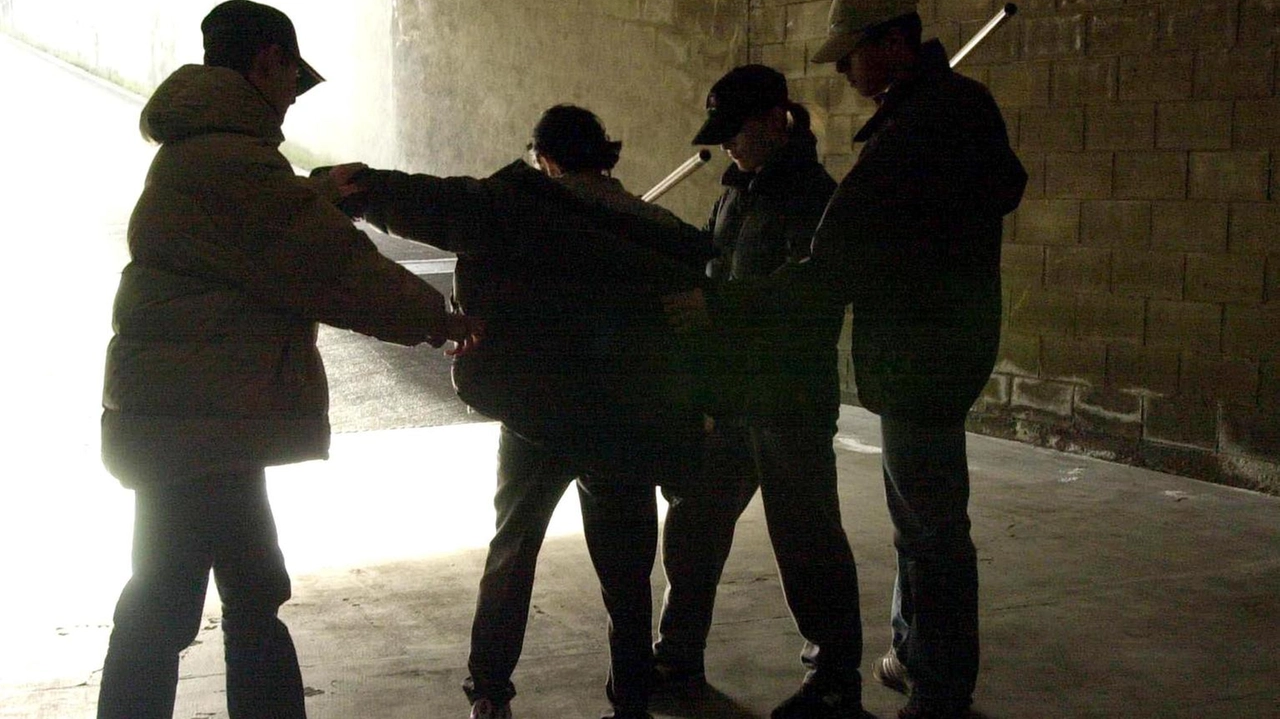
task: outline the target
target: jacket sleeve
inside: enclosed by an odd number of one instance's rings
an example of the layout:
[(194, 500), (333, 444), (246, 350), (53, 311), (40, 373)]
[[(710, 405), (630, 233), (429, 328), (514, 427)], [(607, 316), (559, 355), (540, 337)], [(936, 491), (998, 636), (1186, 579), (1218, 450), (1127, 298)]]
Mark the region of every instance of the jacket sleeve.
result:
[(499, 204), (489, 181), (467, 177), (440, 177), (389, 170), (367, 170), (359, 179), (358, 184), (365, 193), (363, 214), (364, 219), (385, 232), (455, 253), (476, 253), (488, 250), (505, 235), (499, 221), (507, 213), (499, 213)]
[(836, 184), (824, 171), (818, 171), (807, 178), (802, 189), (794, 193), (784, 232), (784, 239), (788, 263), (796, 263), (810, 257), (813, 234), (820, 223)]
[(310, 183), (285, 168), (265, 168), (244, 215), (236, 219), (244, 234), (255, 235), (246, 246), (256, 257), (250, 266), (260, 268), (249, 276), (247, 290), (261, 301), (323, 323), (405, 345), (429, 342), (438, 347), (442, 343), (447, 312), (444, 298), (434, 288), (388, 258), (331, 203), (316, 193)]

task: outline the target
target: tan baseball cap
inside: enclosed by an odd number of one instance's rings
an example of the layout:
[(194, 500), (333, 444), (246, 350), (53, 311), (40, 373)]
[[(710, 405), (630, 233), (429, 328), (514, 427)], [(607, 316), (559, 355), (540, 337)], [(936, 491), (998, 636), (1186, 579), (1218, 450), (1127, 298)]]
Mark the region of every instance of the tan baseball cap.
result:
[(829, 63), (837, 61), (846, 56), (863, 37), (868, 29), (897, 18), (917, 11), (917, 0), (834, 0), (830, 8), (828, 34), (827, 38), (810, 59), (813, 63)]

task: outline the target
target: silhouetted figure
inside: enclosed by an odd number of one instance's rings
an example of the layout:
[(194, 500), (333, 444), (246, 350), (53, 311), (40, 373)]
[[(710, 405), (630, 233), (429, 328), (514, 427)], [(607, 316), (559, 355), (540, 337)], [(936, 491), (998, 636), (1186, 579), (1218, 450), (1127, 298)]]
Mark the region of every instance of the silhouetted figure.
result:
[[(757, 306), (765, 296), (776, 313), (748, 318), (780, 326), (797, 307), (849, 304), (853, 309), (852, 354), (859, 401), (881, 417), (884, 482), (898, 553), (898, 573), (894, 594), (892, 651), (875, 663), (874, 675), (885, 685), (911, 694), (901, 719), (964, 717), (972, 700), (978, 668), (978, 572), (967, 509), (969, 487), (964, 428), (966, 414), (989, 378), (996, 357), (1001, 309), (999, 266), (1003, 216), (1018, 206), (1027, 176), (1009, 145), (1000, 111), (985, 87), (952, 71), (940, 42), (921, 43), (921, 25), (914, 0), (835, 0), (830, 11), (830, 35), (812, 58), (816, 63), (833, 62), (857, 92), (876, 101), (879, 109), (854, 138), (864, 146), (856, 163), (840, 184), (813, 239), (811, 259), (757, 284), (728, 285), (710, 302), (715, 320), (732, 322), (747, 315), (716, 307)], [(677, 323), (698, 315), (698, 293), (671, 300)]]
[(297, 96), (323, 80), (300, 56), (291, 20), (271, 7), (241, 0), (217, 5), (203, 21), (205, 65), (184, 65), (162, 83), (141, 113), (143, 137), (161, 143), (129, 225), (130, 262), (123, 271), (114, 307), (114, 336), (107, 351), (101, 448), (106, 466), (136, 497), (131, 577), (119, 599), (102, 676), (97, 715), (103, 719), (171, 719), (181, 653), (199, 631), (210, 569), (222, 600), (228, 714), (235, 719), (305, 717), (303, 688), (294, 645), (276, 610), (290, 597), (290, 585), (266, 492), (264, 466), (326, 457), (329, 443), (326, 376), (316, 345), (317, 321), (408, 345), (469, 339), (469, 320), (449, 313), (440, 294), (384, 256), (333, 205), (337, 189), (295, 175), (278, 149), (284, 115)]
[(351, 175), (353, 213), (394, 234), (457, 253), (454, 298), (464, 312), (485, 321), (485, 342), (455, 362), (453, 377), (461, 399), (502, 423), (498, 453), (497, 522), (479, 589), (465, 691), (472, 702), (471, 719), (507, 718), (515, 691), (511, 678), (522, 649), (538, 553), (552, 513), (568, 485), (577, 480), (587, 546), (598, 576), (609, 619), (610, 671), (606, 691), (618, 719), (647, 717), (651, 670), (651, 577), (657, 542), (655, 482), (673, 478), (696, 479), (702, 436), (702, 418), (657, 300), (661, 293), (700, 284), (699, 266), (708, 258), (706, 236), (662, 208), (642, 202), (608, 174), (619, 158), (621, 142), (610, 141), (596, 116), (580, 107), (561, 105), (548, 109), (534, 128), (531, 151), (536, 169), (519, 160), (487, 178), (445, 178), (363, 169)]
[[(788, 606), (806, 643), (801, 658), (808, 671), (802, 690), (773, 711), (773, 717), (852, 716), (861, 709), (860, 663), (862, 644), (856, 565), (840, 519), (833, 442), (839, 410), (837, 347), (843, 310), (833, 305), (789, 313), (786, 328), (768, 334), (729, 331), (722, 341), (734, 354), (730, 365), (739, 378), (723, 384), (743, 391), (714, 408), (715, 424), (709, 439), (706, 471), (716, 476), (705, 488), (683, 495), (678, 488), (664, 490), (670, 502), (663, 537), (663, 561), (668, 583), (655, 653), (658, 679), (671, 688), (689, 690), (705, 682), (704, 657), (717, 585), (730, 549), (736, 521), (760, 487), (769, 533)], [(760, 64), (733, 69), (712, 87), (707, 98), (708, 118), (693, 144), (721, 144), (733, 162), (723, 175), (724, 193), (714, 206), (708, 225), (718, 254), (707, 266), (707, 275), (721, 285), (765, 276), (808, 257), (810, 241), (836, 183), (819, 163), (807, 111), (789, 100), (784, 75)], [(783, 339), (785, 349), (766, 341)]]

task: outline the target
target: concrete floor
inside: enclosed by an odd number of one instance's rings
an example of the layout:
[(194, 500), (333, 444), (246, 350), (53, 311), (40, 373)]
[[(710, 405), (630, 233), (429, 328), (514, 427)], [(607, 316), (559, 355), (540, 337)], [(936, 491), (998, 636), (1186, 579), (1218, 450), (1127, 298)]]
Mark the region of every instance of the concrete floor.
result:
[[(1280, 499), (971, 435), (972, 514), (981, 564), (984, 656), (976, 706), (987, 717), (1280, 717)], [(360, 717), (367, 719), (466, 717), (468, 705), (458, 686), (465, 675), (468, 629), (491, 518), (486, 506), (492, 479), (496, 426), (484, 424), (338, 435), (333, 460), (273, 470), (270, 489), (295, 578), (295, 597), (282, 611), (298, 643), (312, 718)], [(723, 583), (706, 664), (715, 692), (696, 701), (656, 701), (656, 717), (761, 718), (800, 681), (800, 640), (782, 602), (758, 499), (742, 520)], [(595, 717), (605, 708), (604, 615), (569, 493), (542, 554), (524, 658), (517, 672), (516, 718)], [(81, 586), (79, 610), (62, 603), (61, 614), (74, 619), (51, 626), (41, 620), (6, 627), (0, 717), (92, 717), (112, 598), (127, 570)], [(880, 483), (877, 420), (861, 410), (846, 407), (836, 443), (845, 523), (859, 563), (867, 647), (864, 669), (888, 642), (887, 616), (894, 561)], [(216, 602), (211, 598), (207, 623), (184, 658), (176, 718), (225, 717)], [(880, 717), (891, 717), (902, 699), (867, 680), (866, 706)], [(117, 551), (127, 551), (127, 534), (115, 526)], [(661, 573), (655, 571), (655, 596), (662, 590)]]

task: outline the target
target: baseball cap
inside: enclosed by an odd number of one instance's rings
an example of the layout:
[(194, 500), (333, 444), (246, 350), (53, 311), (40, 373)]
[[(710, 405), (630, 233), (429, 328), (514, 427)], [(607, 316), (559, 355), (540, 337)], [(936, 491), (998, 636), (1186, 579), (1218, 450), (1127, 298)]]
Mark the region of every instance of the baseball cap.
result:
[(236, 60), (250, 58), (265, 46), (278, 45), (297, 60), (299, 67), (297, 94), (302, 94), (325, 79), (301, 57), (293, 24), (285, 14), (275, 8), (248, 0), (228, 0), (213, 8), (200, 24), (204, 40), (205, 64), (216, 65), (229, 64), (234, 65)]
[(761, 112), (789, 103), (786, 78), (778, 71), (764, 65), (750, 64), (734, 68), (713, 85), (706, 98), (707, 119), (692, 141), (693, 145), (718, 145), (739, 134), (746, 119)]
[(834, 0), (830, 8), (828, 34), (827, 38), (809, 60), (815, 63), (828, 63), (837, 61), (848, 55), (869, 29), (894, 19), (917, 11), (917, 0)]

